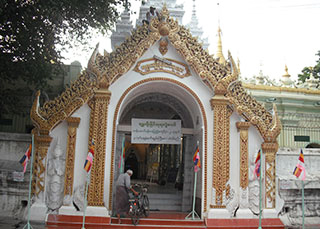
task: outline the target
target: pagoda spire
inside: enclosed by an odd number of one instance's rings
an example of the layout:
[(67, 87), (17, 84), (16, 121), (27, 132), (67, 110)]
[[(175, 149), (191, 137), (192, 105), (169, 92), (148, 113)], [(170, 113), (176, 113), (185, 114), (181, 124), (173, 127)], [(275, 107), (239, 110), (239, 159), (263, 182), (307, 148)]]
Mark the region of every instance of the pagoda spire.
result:
[(197, 17), (196, 6), (195, 0), (193, 0), (193, 5), (191, 19), (189, 23), (186, 26), (190, 31), (193, 36), (198, 37), (198, 38), (204, 49), (208, 49), (209, 44), (207, 38), (203, 38), (203, 31), (201, 27), (199, 26), (199, 22)]
[(218, 27), (218, 41), (217, 50), (216, 57), (218, 58), (218, 62), (221, 64), (225, 64), (226, 62), (226, 61), (223, 55), (222, 48), (221, 33), (222, 33), (221, 31), (220, 24)]
[(292, 76), (288, 73), (288, 68), (286, 64), (285, 67), (285, 72), (282, 76), (280, 82), (281, 80), (282, 86), (291, 87), (293, 85), (293, 81), (289, 78)]

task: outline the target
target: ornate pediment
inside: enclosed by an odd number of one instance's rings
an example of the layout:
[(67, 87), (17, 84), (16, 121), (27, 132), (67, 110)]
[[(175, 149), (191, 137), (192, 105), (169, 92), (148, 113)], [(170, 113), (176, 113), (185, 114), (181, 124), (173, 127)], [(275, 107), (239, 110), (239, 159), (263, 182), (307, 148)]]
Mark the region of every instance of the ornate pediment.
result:
[[(169, 16), (166, 6), (164, 6), (162, 10), (160, 19), (154, 17), (149, 25), (145, 24), (137, 27), (125, 41), (111, 53), (105, 53), (102, 55), (98, 53), (96, 48), (89, 61), (88, 67), (74, 83), (71, 87), (66, 89), (58, 98), (47, 102), (40, 108), (37, 104), (37, 100), (32, 108), (31, 117), (36, 126), (42, 129), (50, 130), (60, 122), (68, 117), (77, 109), (89, 101), (97, 88), (101, 87), (106, 89), (123, 75), (130, 70), (139, 58), (154, 44), (161, 39), (165, 37), (206, 85), (216, 93), (226, 96), (237, 111), (253, 124), (257, 126), (264, 138), (276, 138), (281, 129), (281, 124), (278, 120), (276, 111), (274, 117), (259, 103), (245, 91), (241, 83), (237, 82), (238, 76), (238, 71), (230, 53), (226, 64), (221, 64), (211, 55), (207, 51), (203, 49), (197, 38), (193, 37), (188, 29), (178, 24), (178, 22)], [(154, 60), (141, 60), (134, 69), (142, 74), (147, 74), (156, 71), (164, 71), (182, 77), (189, 75), (189, 68), (182, 63), (172, 60), (173, 66), (166, 64), (160, 63)], [(96, 78), (93, 82), (90, 78), (91, 74)]]

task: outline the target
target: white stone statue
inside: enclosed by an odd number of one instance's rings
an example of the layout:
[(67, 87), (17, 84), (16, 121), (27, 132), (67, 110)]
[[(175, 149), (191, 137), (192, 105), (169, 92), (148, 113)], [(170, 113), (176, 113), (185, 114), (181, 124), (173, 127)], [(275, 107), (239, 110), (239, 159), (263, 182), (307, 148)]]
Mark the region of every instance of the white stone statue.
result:
[(259, 214), (259, 180), (255, 177), (254, 173), (255, 165), (255, 154), (251, 154), (250, 156), (249, 172), (249, 207), (251, 211), (255, 214)]
[(226, 197), (226, 208), (229, 212), (230, 214), (230, 218), (234, 217), (238, 208), (239, 208), (239, 199), (237, 195), (235, 195), (235, 192), (233, 188), (230, 188), (230, 191), (229, 196)]
[(47, 189), (46, 204), (48, 208), (48, 213), (58, 213), (59, 208), (61, 207), (63, 202), (64, 180), (65, 164), (64, 153), (61, 148), (58, 142), (55, 148), (55, 149), (52, 153), (51, 159), (50, 157), (49, 159), (47, 169), (48, 180), (47, 185)]
[(73, 204), (77, 211), (83, 211), (84, 207), (85, 188), (85, 187), (84, 183), (83, 185), (78, 185), (80, 186), (75, 187), (73, 195)]

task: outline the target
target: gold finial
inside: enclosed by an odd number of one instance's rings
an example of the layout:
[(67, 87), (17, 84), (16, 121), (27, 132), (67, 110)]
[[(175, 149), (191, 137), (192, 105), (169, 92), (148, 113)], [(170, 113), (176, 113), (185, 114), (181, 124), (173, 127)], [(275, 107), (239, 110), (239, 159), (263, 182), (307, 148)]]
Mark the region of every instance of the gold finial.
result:
[(237, 61), (237, 66), (239, 74), (239, 76), (241, 72), (240, 71), (240, 61), (238, 56)]
[(285, 75), (284, 73), (283, 77), (290, 77), (290, 74), (288, 72), (288, 68), (286, 64), (285, 67)]
[(165, 3), (164, 2), (161, 12), (161, 17), (165, 17), (166, 20), (169, 16), (169, 12), (167, 8), (167, 4)]
[(216, 56), (219, 60), (217, 61), (221, 64), (225, 64), (226, 61), (223, 55), (222, 48), (221, 33), (221, 29), (219, 25), (218, 30), (218, 40), (217, 51)]

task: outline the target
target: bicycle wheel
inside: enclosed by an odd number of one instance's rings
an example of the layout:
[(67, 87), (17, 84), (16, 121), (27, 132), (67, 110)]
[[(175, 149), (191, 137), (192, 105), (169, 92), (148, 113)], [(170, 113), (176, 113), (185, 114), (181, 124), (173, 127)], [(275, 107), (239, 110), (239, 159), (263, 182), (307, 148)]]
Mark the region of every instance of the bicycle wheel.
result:
[(142, 206), (143, 208), (143, 212), (146, 218), (147, 217), (148, 217), (150, 213), (149, 201), (148, 196), (144, 195), (146, 196), (143, 196)]
[(131, 216), (132, 222), (135, 226), (136, 225), (139, 223), (139, 216), (136, 210)]

